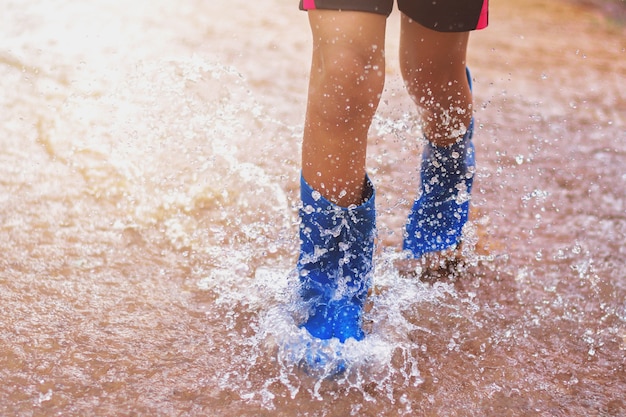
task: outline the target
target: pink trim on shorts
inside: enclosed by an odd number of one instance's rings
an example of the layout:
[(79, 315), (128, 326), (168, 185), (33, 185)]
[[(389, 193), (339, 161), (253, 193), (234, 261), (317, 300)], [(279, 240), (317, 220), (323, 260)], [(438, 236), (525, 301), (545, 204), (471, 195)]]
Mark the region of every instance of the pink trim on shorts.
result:
[(305, 10), (309, 10), (316, 9), (315, 0), (303, 0), (303, 7)]
[(485, 0), (483, 3), (476, 29), (482, 29), (488, 26), (488, 5), (489, 1)]

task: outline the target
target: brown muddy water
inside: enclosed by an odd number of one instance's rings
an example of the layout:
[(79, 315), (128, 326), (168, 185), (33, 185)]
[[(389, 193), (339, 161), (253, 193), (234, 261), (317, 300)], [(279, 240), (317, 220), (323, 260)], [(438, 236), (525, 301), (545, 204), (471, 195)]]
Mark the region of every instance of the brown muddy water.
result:
[(626, 31), (592, 9), (554, 1), (493, 1), (490, 29), (473, 35), (469, 62), (474, 76), (477, 160), (473, 222), (467, 229), (466, 262), (448, 274), (401, 277), (392, 265), (399, 249), (402, 226), (418, 183), (419, 122), (401, 86), (397, 61), (398, 13), (389, 18), (387, 86), (370, 138), (369, 169), (379, 193), (379, 240), (374, 292), (368, 314), (369, 337), (344, 348), (349, 370), (331, 380), (306, 374), (294, 364), (305, 335), (295, 327), (290, 302), (294, 281), (291, 271), (297, 254), (297, 202), (299, 153), (310, 45), (306, 15), (296, 9), (296, 1), (264, 0), (260, 9), (248, 1), (61, 1), (9, 0), (0, 4), (0, 226), (0, 415), (296, 416), (625, 416), (626, 408)]

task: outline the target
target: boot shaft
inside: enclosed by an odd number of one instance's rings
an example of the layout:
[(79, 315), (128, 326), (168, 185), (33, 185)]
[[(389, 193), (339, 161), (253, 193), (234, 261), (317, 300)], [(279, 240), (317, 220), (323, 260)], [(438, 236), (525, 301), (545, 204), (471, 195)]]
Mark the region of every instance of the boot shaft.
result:
[(359, 206), (345, 208), (333, 204), (316, 191), (302, 178), (301, 183), (301, 191), (302, 207), (299, 211), (301, 221), (300, 230), (301, 249), (297, 266), (302, 284), (302, 295), (305, 300), (318, 296), (328, 300), (353, 299), (363, 303), (369, 286), (373, 264), (372, 260), (374, 248), (376, 214), (375, 209), (375, 193), (372, 183), (366, 177), (366, 201)]

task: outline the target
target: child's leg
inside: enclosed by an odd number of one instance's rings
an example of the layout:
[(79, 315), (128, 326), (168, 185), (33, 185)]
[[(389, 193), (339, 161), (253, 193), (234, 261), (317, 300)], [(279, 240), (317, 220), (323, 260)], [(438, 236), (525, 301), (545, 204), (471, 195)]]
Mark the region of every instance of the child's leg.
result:
[(312, 10), (308, 11), (313, 37), (313, 54), (302, 153), (302, 166), (303, 176), (309, 184), (331, 202), (345, 207), (363, 202), (367, 133), (379, 102), (384, 82), (384, 36), (386, 21), (386, 15), (362, 12), (327, 10)]
[(466, 67), (466, 50), (469, 32), (437, 32), (426, 28), (403, 16), (401, 38), (402, 73), (409, 92), (422, 112), (425, 136), (428, 140), (422, 155), (420, 196), (415, 201), (408, 218), (403, 246), (416, 259), (426, 254), (456, 247), (461, 239), (463, 226), (467, 222), (469, 210), (469, 197), (472, 186), (474, 163), (474, 150), (472, 142), (472, 104), (469, 77)]
[(367, 12), (327, 10), (309, 10), (309, 15), (313, 38), (313, 56), (303, 143), (300, 224), (300, 254), (297, 266), (301, 284), (301, 297), (309, 306), (307, 319), (302, 325), (312, 335), (322, 339), (337, 338), (342, 342), (349, 338), (361, 340), (364, 336), (361, 326), (361, 316), (371, 278), (375, 228), (375, 194), (372, 184), (366, 177), (365, 164), (368, 129), (378, 105), (384, 82), (384, 36), (386, 16)]

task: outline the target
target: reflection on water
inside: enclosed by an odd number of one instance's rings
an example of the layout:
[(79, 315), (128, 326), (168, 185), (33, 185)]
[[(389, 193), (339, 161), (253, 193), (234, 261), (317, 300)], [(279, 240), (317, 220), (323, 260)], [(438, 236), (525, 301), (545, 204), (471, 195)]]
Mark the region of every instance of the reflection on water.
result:
[(495, 6), (490, 30), (475, 35), (469, 62), (475, 75), (478, 167), (472, 224), (467, 229), (466, 261), (447, 273), (414, 278), (399, 275), (393, 266), (417, 177), (419, 124), (402, 89), (396, 61), (398, 15), (390, 17), (387, 91), (371, 132), (370, 169), (378, 190), (380, 219), (375, 284), (367, 312), (368, 337), (361, 343), (347, 343), (341, 353), (348, 369), (331, 380), (301, 370), (302, 346), (313, 341), (295, 323), (298, 313), (293, 301), (299, 149), (310, 44), (306, 19), (290, 2), (270, 0), (260, 12), (244, 1), (218, 2), (63, 2), (62, 6), (32, 0), (2, 3), (0, 67), (4, 87), (0, 98), (0, 209), (2, 222), (0, 292), (0, 415), (214, 415), (218, 416), (365, 415), (624, 415), (626, 382), (626, 204), (625, 98), (621, 87), (626, 70), (624, 33), (579, 9), (555, 3), (538, 8), (533, 0)]

